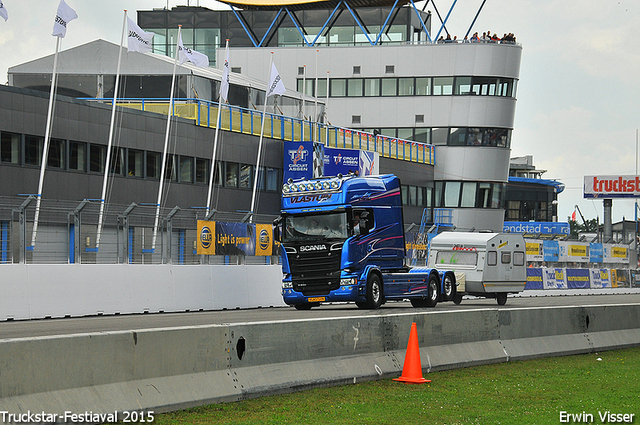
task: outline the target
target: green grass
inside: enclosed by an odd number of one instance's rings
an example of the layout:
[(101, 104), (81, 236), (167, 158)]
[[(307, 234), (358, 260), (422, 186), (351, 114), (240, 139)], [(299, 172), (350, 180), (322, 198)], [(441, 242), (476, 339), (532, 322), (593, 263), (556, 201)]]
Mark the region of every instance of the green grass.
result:
[(598, 412), (604, 412), (636, 414), (632, 423), (640, 423), (640, 347), (622, 350), (565, 357), (557, 357), (490, 365), (432, 373), (424, 376), (432, 383), (417, 385), (400, 383), (390, 379), (344, 386), (316, 389), (290, 394), (264, 397), (240, 402), (212, 405), (156, 416), (155, 424), (430, 424), (560, 424), (560, 411), (576, 414), (585, 412), (593, 415), (594, 423), (601, 423)]

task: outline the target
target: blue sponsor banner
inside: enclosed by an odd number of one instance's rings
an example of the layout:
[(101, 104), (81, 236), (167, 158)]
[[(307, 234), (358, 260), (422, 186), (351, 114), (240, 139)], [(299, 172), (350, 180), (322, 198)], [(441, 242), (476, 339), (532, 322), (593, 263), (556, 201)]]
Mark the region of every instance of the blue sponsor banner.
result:
[(590, 273), (589, 269), (566, 269), (566, 277), (567, 285), (568, 289), (586, 289), (590, 288)]
[(336, 176), (339, 174), (346, 175), (350, 172), (360, 172), (360, 151), (351, 149), (338, 149), (325, 147), (324, 152), (324, 176)]
[(543, 290), (543, 276), (541, 268), (536, 268), (529, 267), (527, 270), (527, 280), (524, 290)]
[(602, 243), (590, 243), (590, 262), (598, 263), (602, 263), (604, 258), (604, 248)]
[(559, 259), (559, 245), (558, 241), (549, 241), (545, 240), (543, 243), (543, 261), (548, 262), (557, 262)]
[(215, 249), (216, 255), (255, 255), (255, 225), (244, 223), (238, 223), (216, 222), (215, 227), (216, 232)]
[(294, 142), (284, 141), (284, 169), (283, 178), (285, 182), (290, 178), (294, 180), (298, 180), (303, 178), (308, 179), (313, 179), (313, 158), (314, 149), (313, 142)]
[(568, 222), (509, 222), (505, 221), (503, 227), (503, 232), (508, 233), (536, 234), (553, 235), (570, 235), (570, 227)]

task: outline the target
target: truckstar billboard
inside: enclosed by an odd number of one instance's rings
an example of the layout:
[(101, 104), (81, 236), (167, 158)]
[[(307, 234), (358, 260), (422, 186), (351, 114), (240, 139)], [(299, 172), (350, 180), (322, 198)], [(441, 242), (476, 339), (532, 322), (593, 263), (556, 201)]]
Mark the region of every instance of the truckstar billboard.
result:
[(603, 176), (584, 176), (584, 190), (583, 194), (584, 198), (629, 198), (640, 197), (640, 176), (634, 175), (605, 175)]

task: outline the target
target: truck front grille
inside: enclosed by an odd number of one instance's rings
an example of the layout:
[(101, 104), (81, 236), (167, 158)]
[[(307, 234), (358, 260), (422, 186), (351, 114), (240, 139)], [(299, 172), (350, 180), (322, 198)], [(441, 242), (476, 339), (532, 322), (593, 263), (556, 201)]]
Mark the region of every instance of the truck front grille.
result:
[(338, 289), (340, 285), (340, 269), (341, 249), (328, 251), (316, 251), (308, 253), (297, 253), (289, 255), (289, 262), (294, 290), (301, 292), (306, 296), (327, 294), (332, 290)]

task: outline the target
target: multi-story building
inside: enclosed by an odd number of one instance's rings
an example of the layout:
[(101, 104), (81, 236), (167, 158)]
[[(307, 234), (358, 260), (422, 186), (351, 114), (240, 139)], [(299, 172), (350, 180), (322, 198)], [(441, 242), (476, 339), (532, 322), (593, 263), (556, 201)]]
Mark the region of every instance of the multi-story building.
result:
[(508, 176), (511, 136), (513, 128), (522, 46), (513, 42), (432, 42), (447, 32), (445, 25), (432, 25), (433, 17), (429, 12), (419, 11), (412, 2), (403, 4), (379, 1), (337, 3), (321, 2), (284, 6), (274, 3), (261, 6), (230, 2), (236, 8), (229, 10), (210, 10), (199, 7), (177, 7), (170, 10), (138, 11), (138, 22), (142, 28), (155, 32), (154, 47), (156, 52), (172, 54), (178, 25), (182, 25), (183, 40), (197, 50), (208, 52), (215, 58), (220, 58), (224, 39), (229, 39), (231, 50), (230, 66), (233, 71), (252, 78), (266, 80), (271, 53), (285, 85), (326, 101), (326, 113), (316, 110), (312, 119), (338, 125), (436, 145), (436, 162), (432, 180), (430, 172), (405, 188), (405, 202), (416, 207), (404, 220), (419, 223), (421, 208), (446, 208), (452, 210), (453, 221), (458, 228), (501, 230), (504, 217), (505, 186)]

